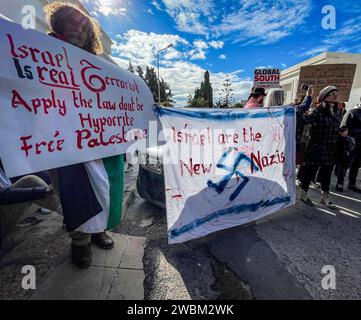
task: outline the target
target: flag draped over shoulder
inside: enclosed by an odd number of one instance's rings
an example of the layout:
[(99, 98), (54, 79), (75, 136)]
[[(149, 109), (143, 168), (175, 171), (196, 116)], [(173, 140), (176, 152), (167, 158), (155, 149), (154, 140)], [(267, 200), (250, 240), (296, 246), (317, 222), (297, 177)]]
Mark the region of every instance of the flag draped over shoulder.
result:
[(58, 169), (59, 189), (67, 231), (80, 231), (86, 233), (95, 233), (114, 228), (120, 223), (121, 217), (124, 182), (124, 160), (122, 155), (87, 162), (64, 167)]

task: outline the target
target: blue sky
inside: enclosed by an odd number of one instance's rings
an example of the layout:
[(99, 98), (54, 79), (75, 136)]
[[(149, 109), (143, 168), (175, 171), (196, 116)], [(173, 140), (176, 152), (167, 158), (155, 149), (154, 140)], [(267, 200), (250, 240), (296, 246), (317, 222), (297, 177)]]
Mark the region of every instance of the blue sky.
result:
[[(361, 3), (357, 0), (331, 0), (323, 1), (301, 0), (266, 1), (244, 0), (130, 0), (81, 0), (114, 42), (112, 55), (121, 67), (127, 68), (129, 60), (135, 65), (156, 65), (156, 51), (173, 42), (173, 47), (162, 53), (160, 74), (171, 86), (177, 105), (183, 105), (188, 97), (200, 83), (205, 70), (209, 70), (214, 91), (214, 100), (218, 99), (225, 76), (231, 77), (235, 100), (245, 99), (252, 85), (253, 70), (257, 67), (270, 66), (284, 69), (325, 51), (361, 53)], [(323, 30), (322, 25), (323, 14), (321, 9), (326, 5), (333, 5), (336, 10), (336, 30)]]

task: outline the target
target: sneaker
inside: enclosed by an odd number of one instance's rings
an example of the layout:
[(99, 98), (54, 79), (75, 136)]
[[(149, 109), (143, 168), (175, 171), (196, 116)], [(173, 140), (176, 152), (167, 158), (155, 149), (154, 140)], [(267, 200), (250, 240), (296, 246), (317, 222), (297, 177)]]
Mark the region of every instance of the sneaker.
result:
[(336, 184), (335, 189), (336, 191), (343, 192), (343, 185), (341, 184)]
[(71, 246), (71, 258), (73, 263), (79, 268), (84, 269), (89, 268), (92, 260), (92, 254), (91, 247), (90, 243), (87, 244), (82, 246), (78, 246), (73, 244)]
[(329, 197), (328, 193), (323, 193), (321, 196), (321, 198), (320, 203), (325, 205), (329, 208), (332, 209), (336, 209), (336, 207), (329, 198)]
[(355, 192), (360, 193), (361, 193), (361, 188), (356, 185), (348, 185), (348, 189), (349, 189)]
[(301, 193), (301, 198), (300, 198), (302, 202), (303, 202), (307, 205), (312, 206), (314, 206), (314, 204), (308, 197), (308, 193), (306, 191), (302, 190)]

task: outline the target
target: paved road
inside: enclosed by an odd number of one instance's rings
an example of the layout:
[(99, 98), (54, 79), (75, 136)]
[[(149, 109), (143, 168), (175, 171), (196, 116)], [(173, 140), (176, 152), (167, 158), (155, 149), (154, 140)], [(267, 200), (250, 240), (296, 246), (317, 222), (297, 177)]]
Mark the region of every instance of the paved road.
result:
[[(203, 238), (176, 245), (167, 245), (165, 211), (143, 200), (137, 196), (134, 203), (130, 206), (128, 213), (119, 231), (126, 234), (148, 237), (143, 261), (145, 273), (145, 299), (331, 299), (361, 299), (361, 196), (350, 191), (333, 194), (338, 210), (332, 210), (320, 205), (311, 208), (299, 203), (293, 207), (281, 211), (271, 216), (250, 224), (218, 232)], [(336, 290), (322, 290), (321, 282), (324, 275), (321, 271), (325, 265), (334, 266), (336, 271)], [(310, 197), (317, 201), (319, 197), (319, 190), (313, 189)]]

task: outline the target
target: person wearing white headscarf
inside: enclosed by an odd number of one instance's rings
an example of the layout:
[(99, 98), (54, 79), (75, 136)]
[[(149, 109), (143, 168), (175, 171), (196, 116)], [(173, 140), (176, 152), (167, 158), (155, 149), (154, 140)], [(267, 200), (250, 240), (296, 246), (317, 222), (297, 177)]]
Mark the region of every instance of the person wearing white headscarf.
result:
[(270, 89), (266, 97), (264, 107), (278, 106), (282, 106), (284, 103), (284, 91), (285, 90), (276, 88), (277, 89)]

